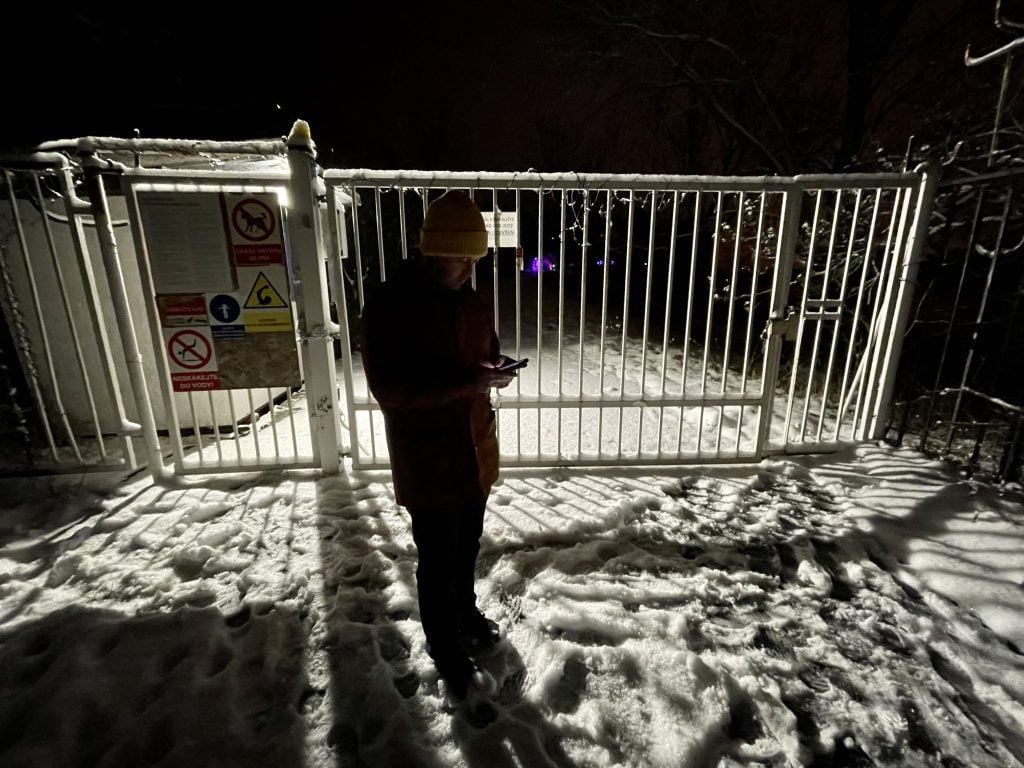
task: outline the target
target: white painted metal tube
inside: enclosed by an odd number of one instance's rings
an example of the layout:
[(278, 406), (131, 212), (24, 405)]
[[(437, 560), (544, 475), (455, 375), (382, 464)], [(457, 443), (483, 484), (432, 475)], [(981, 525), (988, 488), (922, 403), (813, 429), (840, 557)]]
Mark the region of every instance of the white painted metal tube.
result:
[[(650, 217), (648, 237), (648, 248), (646, 264), (645, 301), (642, 334), (639, 395), (642, 399), (646, 394), (647, 347), (649, 335), (652, 293), (652, 285), (654, 266), (654, 247), (656, 231), (657, 211), (657, 192), (651, 191), (650, 196)], [(639, 454), (642, 448), (644, 418), (641, 410), (638, 428), (636, 453)]]
[[(590, 193), (584, 190), (583, 217), (583, 235), (581, 263), (579, 327), (578, 383), (577, 394), (580, 399), (584, 393), (583, 383), (584, 379), (584, 361), (585, 357), (587, 281), (589, 252), (589, 237)], [(577, 455), (582, 453), (582, 430), (583, 418), (582, 409), (578, 409), (577, 416), (578, 429), (577, 434)]]
[[(747, 381), (753, 338), (753, 320), (755, 315), (757, 299), (757, 291), (760, 273), (760, 261), (764, 228), (764, 219), (768, 193), (762, 192), (760, 196), (756, 233), (754, 256), (751, 271), (751, 282), (743, 360), (741, 372), (740, 391), (744, 395), (747, 391)], [(739, 422), (737, 430), (736, 445), (738, 450), (741, 442), (743, 425), (745, 421), (746, 409), (741, 407), (739, 417)], [(764, 374), (764, 362), (762, 362), (762, 378)]]
[(406, 187), (402, 187), (398, 189), (399, 196), (398, 200), (400, 236), (401, 244), (401, 259), (407, 260), (409, 256), (408, 251), (408, 237), (405, 204)]
[(194, 393), (190, 391), (186, 394), (192, 419), (193, 433), (196, 442), (197, 452), (197, 461), (199, 466), (205, 466), (206, 462), (204, 452), (204, 446), (197, 413), (195, 408)]
[[(703, 396), (707, 393), (707, 379), (711, 341), (711, 330), (716, 289), (717, 271), (723, 202), (723, 194), (720, 190), (716, 195), (716, 205), (712, 252), (712, 259), (709, 284), (702, 365), (701, 386), (700, 391)], [(697, 437), (697, 450), (700, 451), (703, 437), (704, 415), (702, 408), (701, 417), (698, 422)]]
[(87, 136), (73, 139), (63, 139), (44, 142), (36, 148), (38, 152), (49, 152), (69, 150), (84, 153), (108, 152), (143, 153), (147, 152), (160, 153), (203, 155), (207, 154), (250, 155), (284, 155), (285, 145), (281, 140), (257, 139), (242, 141), (222, 141), (179, 139), (130, 139), (107, 137)]
[[(804, 400), (804, 406), (801, 420), (800, 433), (800, 442), (804, 441), (809, 413), (811, 408), (811, 399), (823, 325), (825, 321), (824, 316), (819, 314), (815, 319), (815, 329)], [(829, 286), (839, 218), (841, 210), (842, 191), (836, 191), (833, 215), (830, 225), (830, 236), (822, 278), (820, 301), (825, 302)], [(809, 273), (813, 268), (813, 260), (808, 265)], [(823, 399), (821, 406), (824, 412), (825, 403)], [(811, 283), (808, 277), (808, 288)], [(805, 317), (807, 316), (805, 305)]]
[(279, 462), (282, 458), (279, 441), (277, 420), (274, 413), (275, 407), (273, 393), (269, 386), (266, 390), (267, 403), (268, 411), (267, 416), (269, 423), (268, 425), (271, 431), (275, 454), (275, 457)]
[[(611, 253), (610, 249), (611, 219), (613, 200), (613, 192), (609, 189), (606, 194), (605, 231), (604, 258), (602, 265), (603, 278), (602, 289), (602, 306), (599, 354), (599, 372), (598, 393), (602, 396), (604, 395), (605, 361), (605, 347), (608, 318), (607, 314), (608, 304), (609, 273), (610, 267)], [(603, 418), (599, 418), (598, 435), (598, 456), (601, 452), (603, 443)]]
[[(839, 334), (845, 307), (850, 269), (856, 238), (862, 198), (862, 190), (856, 190), (854, 209), (848, 237), (848, 245), (841, 278), (839, 299), (840, 307), (840, 314), (833, 322), (833, 330), (829, 355), (825, 370), (825, 378), (822, 391), (818, 424), (815, 436), (815, 442), (821, 442), (829, 398), (829, 392), (835, 361), (836, 351), (839, 339)], [(840, 428), (841, 415), (837, 409), (836, 416), (836, 435)], [(854, 347), (854, 337), (851, 333), (850, 342), (850, 347)]]
[(686, 386), (688, 370), (690, 336), (692, 327), (692, 318), (694, 303), (695, 284), (697, 257), (699, 246), (699, 225), (701, 209), (702, 192), (696, 192), (695, 197), (694, 214), (692, 232), (689, 279), (688, 284), (686, 317), (684, 326), (683, 351), (680, 394), (685, 394), (687, 390)]
[[(564, 395), (564, 379), (563, 356), (565, 325), (564, 321), (565, 309), (566, 244), (567, 192), (563, 189), (559, 195), (560, 205), (559, 254), (557, 268), (559, 275), (559, 291), (557, 331), (558, 335), (557, 356), (557, 373), (558, 385), (557, 390), (560, 397)], [(557, 427), (556, 442), (558, 453), (562, 455), (562, 429), (563, 413), (559, 410)]]
[(293, 129), (288, 148), (288, 159), (291, 172), (289, 193), (292, 213), (288, 217), (288, 232), (293, 265), (303, 286), (301, 316), (305, 322), (301, 346), (307, 354), (305, 372), (309, 422), (314, 458), (319, 460), (323, 471), (328, 474), (337, 474), (340, 468), (339, 445), (339, 402), (332, 337), (326, 332), (331, 326), (328, 304), (322, 241), (315, 189), (317, 170), (311, 141), (305, 142), (300, 132)]
[(631, 189), (641, 191), (683, 189), (698, 191), (783, 191), (795, 189), (850, 189), (879, 186), (914, 188), (920, 179), (916, 173), (859, 174), (809, 174), (790, 177), (776, 176), (724, 176), (546, 173), (524, 172), (442, 172), (409, 170), (395, 171), (367, 169), (328, 169), (324, 175), (326, 180), (336, 179), (357, 182), (362, 186), (377, 185), (386, 186), (432, 186), (438, 183), (446, 183), (463, 188), (496, 187), (510, 189), (534, 189), (540, 186), (550, 189), (586, 189), (592, 191)]
[[(629, 199), (628, 206), (625, 275), (621, 321), (622, 327), (620, 365), (619, 399), (624, 400), (626, 393), (626, 358), (628, 342), (629, 311), (632, 268), (633, 239), (635, 216), (635, 195), (633, 190), (628, 190)], [(618, 409), (618, 437), (617, 441), (618, 455), (622, 457), (622, 446), (624, 415), (624, 410)]]
[(648, 237), (648, 248), (646, 266), (645, 298), (642, 334), (639, 396), (644, 396), (646, 392), (646, 376), (647, 346), (649, 337), (651, 309), (653, 273), (654, 269), (656, 227), (657, 217), (657, 192), (650, 192), (650, 217)]
[(378, 259), (380, 274), (380, 282), (386, 281), (386, 263), (383, 239), (383, 225), (381, 211), (381, 195), (379, 186), (373, 187), (376, 222), (376, 227)]
[(291, 387), (286, 387), (286, 394), (288, 405), (288, 410), (293, 452), (293, 457), (298, 458), (299, 453), (297, 433), (294, 410), (295, 406), (292, 394)]
[[(620, 343), (620, 358), (619, 399), (624, 399), (626, 395), (626, 357), (628, 345), (628, 333), (632, 268), (633, 242), (635, 219), (635, 196), (632, 190), (628, 190), (627, 233), (625, 255), (625, 268), (622, 311), (621, 318), (622, 331)], [(621, 420), (620, 422), (620, 442), (621, 440)]]
[[(670, 333), (676, 256), (676, 248), (679, 202), (680, 191), (673, 190), (672, 195), (672, 219), (671, 223), (668, 268), (668, 278), (666, 290), (666, 301), (662, 340), (662, 359), (658, 392), (665, 393), (669, 350)], [(664, 408), (659, 409), (658, 430), (659, 437), (658, 446), (658, 457), (663, 454)]]
[(137, 193), (131, 178), (122, 177), (122, 187), (127, 205), (141, 282), (144, 299), (145, 299), (151, 339), (160, 340), (161, 352), (154, 355), (158, 373), (159, 383), (165, 406), (165, 418), (169, 425), (168, 431), (174, 462), (174, 472), (180, 475), (185, 471), (183, 442), (180, 431), (180, 420), (176, 401), (171, 386), (171, 376), (162, 342), (163, 337), (155, 299), (155, 290), (146, 242), (143, 233)]
[(353, 246), (355, 257), (355, 280), (357, 288), (358, 307), (361, 314), (365, 301), (365, 294), (363, 282), (364, 277), (359, 219), (360, 204), (357, 187), (353, 186), (349, 189), (352, 200), (351, 210), (353, 229)]
[[(346, 393), (347, 420), (350, 439), (350, 449), (354, 467), (362, 467), (362, 462), (355, 411), (350, 404), (355, 396), (353, 370), (351, 359), (353, 347), (349, 319), (347, 291), (343, 273), (343, 264), (349, 252), (348, 241), (348, 229), (345, 221), (346, 207), (342, 204), (336, 214), (328, 218), (332, 233), (332, 252), (329, 256), (332, 274), (336, 274), (335, 283), (332, 287), (338, 317), (339, 333), (342, 354), (348, 357), (348, 361), (343, 364), (343, 381)], [(328, 205), (337, 206), (337, 200), (328, 194)], [(335, 195), (340, 187), (335, 187), (328, 183), (328, 190), (335, 189)], [(353, 208), (352, 215), (356, 214)]]
[(491, 188), (492, 212), (493, 217), (492, 222), (495, 234), (495, 246), (492, 252), (492, 292), (494, 320), (494, 327), (500, 332), (501, 327), (499, 286), (500, 272), (500, 211), (498, 203), (497, 192), (496, 188)]
[(47, 213), (46, 203), (43, 196), (38, 174), (32, 173), (33, 186), (41, 215), (41, 219), (60, 296), (61, 304), (66, 317), (76, 360), (95, 433), (95, 438), (101, 459), (106, 460), (107, 456), (105, 441), (97, 410), (95, 398), (84, 357), (82, 345), (75, 320), (72, 313), (65, 280), (52, 230)]
[[(855, 349), (861, 311), (864, 304), (866, 280), (870, 269), (872, 252), (883, 190), (879, 187), (875, 192), (875, 196), (866, 244), (851, 326), (851, 342), (848, 348), (839, 393), (839, 403), (837, 411), (836, 430), (832, 440), (838, 441), (843, 420), (851, 402), (851, 397), (855, 388), (850, 381), (851, 366)], [(853, 422), (853, 438), (856, 432), (856, 418)], [(865, 349), (867, 339), (865, 334)]]
[(101, 164), (89, 155), (81, 159), (85, 170), (85, 179), (92, 207), (96, 230), (111, 292), (111, 296), (120, 333), (139, 419), (141, 424), (150, 470), (155, 478), (160, 479), (164, 476), (163, 463), (146, 379), (118, 254), (101, 174)]
[[(516, 268), (514, 273), (515, 277), (515, 355), (516, 359), (521, 359), (522, 355), (521, 347), (522, 307), (522, 279), (524, 265), (523, 261), (524, 255), (521, 249), (522, 243), (517, 241), (517, 259)], [(517, 417), (516, 424), (516, 449), (517, 459), (522, 457), (522, 420)], [(516, 233), (520, 232), (521, 195), (518, 187), (515, 192), (515, 212), (517, 224)], [(514, 378), (515, 395), (521, 394), (521, 381), (518, 376)]]
[(241, 439), (239, 433), (239, 423), (234, 404), (234, 398), (231, 391), (229, 390), (225, 392), (227, 400), (229, 413), (232, 421), (232, 436), (235, 447), (236, 459), (240, 463), (242, 459), (241, 446)]
[[(726, 334), (723, 362), (721, 388), (721, 392), (725, 393), (728, 389), (728, 378), (734, 316), (734, 305), (736, 293), (736, 285), (743, 228), (745, 196), (741, 191), (738, 198), (738, 208), (735, 233), (735, 243), (733, 251), (732, 266), (729, 283)], [(719, 430), (719, 442), (721, 438), (721, 430)]]
[(783, 438), (784, 443), (789, 443), (795, 396), (798, 385), (799, 363), (807, 314), (806, 310), (812, 273), (814, 266), (815, 251), (822, 198), (824, 197), (824, 190), (817, 190), (814, 211), (812, 219), (810, 240), (804, 275), (804, 283), (799, 311), (799, 322), (796, 341), (792, 363), (792, 368), (786, 410)]
[[(537, 251), (536, 262), (537, 268), (536, 277), (537, 281), (536, 292), (537, 305), (536, 310), (536, 357), (537, 395), (543, 395), (543, 369), (542, 362), (543, 340), (543, 289), (544, 263), (544, 207), (543, 188), (536, 189), (538, 210), (537, 227)], [(538, 413), (538, 433), (540, 430), (540, 413)], [(538, 454), (540, 441), (538, 436)]]
[[(63, 427), (68, 443), (78, 464), (84, 464), (76, 437), (70, 423), (62, 398), (45, 318), (40, 299), (34, 270), (20, 213), (14, 193), (11, 171), (4, 171), (11, 211), (24, 264), (26, 278), (29, 288), (32, 307), (40, 333), (40, 344), (43, 353), (42, 357), (50, 382), (52, 394), (58, 420)], [(55, 460), (59, 460), (55, 443), (52, 447)], [(40, 411), (40, 417), (45, 418), (44, 412)]]
[(219, 465), (224, 466), (224, 460), (221, 442), (219, 424), (216, 415), (217, 411), (215, 407), (214, 399), (212, 390), (207, 390), (208, 404), (210, 409), (211, 417), (213, 424), (213, 434), (216, 452)]
[(251, 435), (253, 439), (254, 451), (257, 458), (257, 462), (262, 463), (262, 451), (258, 435), (258, 418), (255, 407), (251, 389), (245, 389), (249, 406), (249, 412), (251, 431)]
[(886, 287), (884, 298), (879, 304), (876, 297), (878, 327), (877, 340), (869, 371), (867, 408), (864, 414), (866, 431), (869, 437), (873, 434), (879, 400), (881, 376), (886, 360), (886, 350), (890, 342), (895, 320), (893, 310), (900, 288), (901, 277), (904, 269), (905, 245), (908, 233), (907, 226), (911, 205), (915, 205), (921, 193), (915, 194), (911, 191), (906, 191), (900, 208), (898, 225), (884, 283)]
[[(120, 424), (127, 424), (119, 379), (114, 365), (111, 345), (101, 307), (97, 286), (85, 237), (82, 216), (86, 211), (92, 212), (88, 201), (80, 199), (75, 192), (74, 183), (67, 158), (65, 158), (58, 175), (65, 216), (69, 226), (69, 234), (85, 296), (89, 319), (97, 346), (100, 376), (107, 397), (114, 407), (115, 417)], [(129, 464), (134, 467), (136, 463), (133, 439), (126, 431), (122, 436), (122, 445)], [(126, 190), (126, 197), (130, 208), (134, 197)]]
[(879, 344), (879, 322), (882, 303), (882, 295), (887, 292), (891, 259), (894, 247), (894, 240), (897, 229), (897, 222), (907, 203), (905, 199), (909, 192), (901, 189), (894, 192), (893, 206), (887, 231), (886, 241), (882, 256), (882, 261), (878, 269), (867, 339), (858, 372), (859, 376), (858, 393), (853, 420), (858, 438), (867, 440), (867, 428), (865, 416), (868, 410), (865, 406), (869, 396), (868, 371)]
[[(761, 385), (761, 401), (755, 455), (764, 456), (770, 441), (772, 425), (774, 424), (775, 384), (778, 374), (782, 342), (781, 336), (772, 329), (773, 322), (784, 321), (788, 294), (784, 287), (790, 285), (804, 192), (800, 191), (791, 191), (784, 194), (782, 215), (777, 242), (772, 282), (770, 320), (763, 375)], [(782, 435), (783, 446), (786, 441), (786, 432)]]
[(886, 429), (903, 341), (910, 315), (913, 292), (926, 238), (939, 175), (936, 170), (927, 167), (918, 169), (924, 173), (910, 230), (909, 241), (905, 247), (906, 255), (901, 267), (899, 292), (896, 298), (896, 312), (884, 365), (881, 374), (880, 396), (875, 411), (875, 420), (872, 430), (872, 439), (881, 439)]

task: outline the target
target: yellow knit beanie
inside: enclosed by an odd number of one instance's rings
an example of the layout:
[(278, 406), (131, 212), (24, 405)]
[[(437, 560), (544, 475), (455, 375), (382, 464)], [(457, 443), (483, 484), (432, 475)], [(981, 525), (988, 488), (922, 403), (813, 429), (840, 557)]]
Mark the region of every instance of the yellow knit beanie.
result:
[(426, 256), (463, 258), (467, 257), (480, 258), (487, 253), (487, 233), (482, 215), (479, 209), (466, 193), (460, 190), (450, 190), (429, 205), (421, 231), (420, 250)]

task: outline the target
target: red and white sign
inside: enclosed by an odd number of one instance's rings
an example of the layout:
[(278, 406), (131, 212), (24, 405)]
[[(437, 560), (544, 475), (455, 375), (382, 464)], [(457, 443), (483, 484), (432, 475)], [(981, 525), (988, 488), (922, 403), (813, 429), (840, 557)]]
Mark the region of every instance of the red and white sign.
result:
[(215, 371), (207, 373), (181, 374), (172, 374), (172, 380), (173, 390), (177, 392), (202, 391), (221, 389), (220, 373)]
[(277, 215), (269, 205), (258, 197), (246, 197), (234, 203), (231, 212), (231, 224), (236, 233), (249, 242), (262, 242), (271, 238), (277, 228)]
[(206, 328), (165, 328), (163, 332), (167, 357), (174, 391), (194, 391), (220, 388), (219, 374), (210, 329)]
[(238, 266), (256, 266), (285, 263), (285, 254), (281, 231), (281, 221), (280, 204), (275, 194), (225, 194), (233, 261)]
[(162, 326), (182, 326), (207, 325), (205, 299), (202, 294), (159, 294), (156, 298), (159, 314)]

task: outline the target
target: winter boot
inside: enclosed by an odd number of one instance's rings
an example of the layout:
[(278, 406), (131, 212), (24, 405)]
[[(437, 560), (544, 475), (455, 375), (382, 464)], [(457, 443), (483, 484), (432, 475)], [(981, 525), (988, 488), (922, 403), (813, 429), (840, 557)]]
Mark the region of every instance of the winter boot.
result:
[(499, 625), (487, 617), (474, 607), (470, 613), (462, 618), (459, 629), (459, 641), (466, 653), (472, 656), (488, 651), (500, 642), (502, 638)]

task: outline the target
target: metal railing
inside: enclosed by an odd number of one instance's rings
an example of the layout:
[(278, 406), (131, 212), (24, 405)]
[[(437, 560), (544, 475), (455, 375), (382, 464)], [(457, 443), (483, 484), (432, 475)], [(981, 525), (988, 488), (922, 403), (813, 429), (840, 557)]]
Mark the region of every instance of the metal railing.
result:
[[(0, 268), (6, 318), (29, 399), (19, 418), (25, 420), (24, 439), (19, 446), (8, 440), (3, 463), (6, 471), (68, 471), (129, 469), (137, 467), (135, 439), (141, 436), (141, 426), (127, 417), (119, 371), (125, 359), (111, 339), (118, 336), (106, 310), (107, 278), (104, 262), (95, 255), (99, 252), (89, 201), (80, 199), (74, 190), (78, 172), (63, 154), (38, 154), (23, 158), (5, 158), (2, 163), (3, 203), (7, 208), (8, 231), (0, 233)], [(20, 393), (8, 391), (8, 398), (17, 399)]]
[[(331, 336), (336, 332), (328, 317), (316, 197), (316, 168), (311, 143), (299, 131), (290, 145), (280, 141), (208, 142), (90, 138), (46, 143), (35, 156), (6, 159), (3, 181), (10, 208), (10, 232), (0, 233), (5, 316), (31, 398), (31, 414), (18, 403), (11, 410), (25, 423), (24, 433), (37, 443), (24, 448), (29, 457), (1, 457), (6, 470), (77, 471), (138, 466), (133, 439), (140, 439), (153, 476), (164, 477), (163, 450), (169, 449), (175, 474), (318, 466), (331, 473), (339, 467), (338, 409)], [(197, 193), (279, 192), (293, 214), (284, 218), (283, 244), (297, 321), (294, 338), (304, 386), (246, 387), (201, 391), (174, 391), (158, 311), (144, 217), (140, 215), (139, 193), (157, 190), (185, 196)], [(211, 168), (179, 170), (145, 166), (142, 160), (158, 163), (185, 158), (206, 159)], [(62, 225), (69, 230), (72, 248), (54, 238), (55, 203), (64, 206)], [(260, 160), (287, 153), (287, 161), (268, 171)], [(81, 285), (68, 290), (67, 271), (72, 268), (81, 272)], [(138, 423), (126, 419), (121, 389), (125, 391)], [(225, 159), (245, 155), (246, 162), (225, 168)], [(50, 265), (42, 276), (44, 246), (49, 245)], [(90, 199), (80, 200), (75, 188), (84, 188)], [(119, 441), (120, 451), (111, 450), (111, 437)], [(96, 237), (82, 234), (87, 224)], [(129, 388), (119, 378), (126, 371)], [(78, 370), (66, 367), (73, 358)]]
[(997, 479), (1024, 481), (1024, 406), (1019, 372), (1024, 346), (1024, 200), (1021, 196), (1024, 169), (1014, 168), (944, 179), (940, 184), (933, 231), (929, 241), (928, 258), (922, 266), (920, 295), (907, 336), (908, 352), (900, 362), (901, 382), (887, 436), (892, 440), (953, 461), (968, 474)]
[[(496, 396), (500, 442), (506, 466), (750, 461), (775, 452), (818, 451), (879, 435), (886, 422), (934, 180), (928, 173), (743, 178), (622, 175), (439, 173), (327, 170), (320, 179), (309, 141), (298, 134), (290, 146), (280, 142), (175, 142), (90, 139), (52, 143), (47, 149), (76, 152), (73, 163), (57, 152), (35, 156), (24, 184), (8, 169), (3, 177), (13, 214), (0, 265), (6, 312), (51, 456), (74, 468), (90, 464), (80, 446), (84, 434), (100, 441), (101, 458), (112, 436), (124, 451), (109, 463), (135, 465), (132, 440), (140, 440), (155, 475), (163, 471), (162, 451), (170, 450), (175, 474), (290, 467), (338, 468), (341, 418), (349, 430), (355, 467), (387, 467), (383, 419), (360, 370), (357, 327), (368, 284), (386, 279), (395, 264), (414, 255), (416, 237), (429, 202), (451, 187), (468, 188), (497, 234), (496, 246), (473, 274), (473, 283), (490, 304), (505, 351), (532, 360), (511, 387)], [(157, 192), (185, 195), (275, 194), (288, 202), (281, 210), (303, 385), (175, 392), (149, 252), (149, 235), (139, 196)], [(51, 209), (59, 199), (71, 235), (73, 259), (85, 286), (80, 310), (67, 287), (52, 290), (61, 300), (49, 308), (40, 294), (37, 257), (14, 262), (12, 247), (30, 251), (24, 220), (31, 210)], [(286, 153), (276, 168), (155, 169), (140, 161), (149, 156)], [(86, 417), (74, 419), (65, 394), (77, 387), (51, 353), (60, 307), (69, 328)], [(39, 243), (49, 243), (54, 286), (67, 284), (61, 248), (54, 246), (52, 209), (36, 228)], [(114, 222), (106, 179), (118, 180), (125, 208)], [(339, 340), (345, 395), (342, 413), (332, 347)], [(95, 245), (82, 234), (84, 222), (96, 229)], [(89, 202), (78, 199), (75, 185), (83, 179)], [(137, 412), (135, 423), (125, 416), (125, 402)]]
[(498, 232), (503, 213), (515, 212), (515, 236), (478, 264), (473, 284), (489, 301), (505, 351), (532, 362), (500, 396), (499, 433), (505, 465), (664, 463), (753, 460), (770, 452), (826, 449), (876, 433), (890, 395), (909, 296), (907, 287), (929, 198), (922, 174), (737, 178), (604, 175), (474, 174), (327, 170), (325, 174), (332, 236), (329, 269), (341, 324), (348, 415), (355, 466), (387, 466), (382, 417), (361, 375), (355, 330), (368, 283), (384, 280), (397, 261), (410, 257), (427, 204), (449, 187), (467, 188)]

